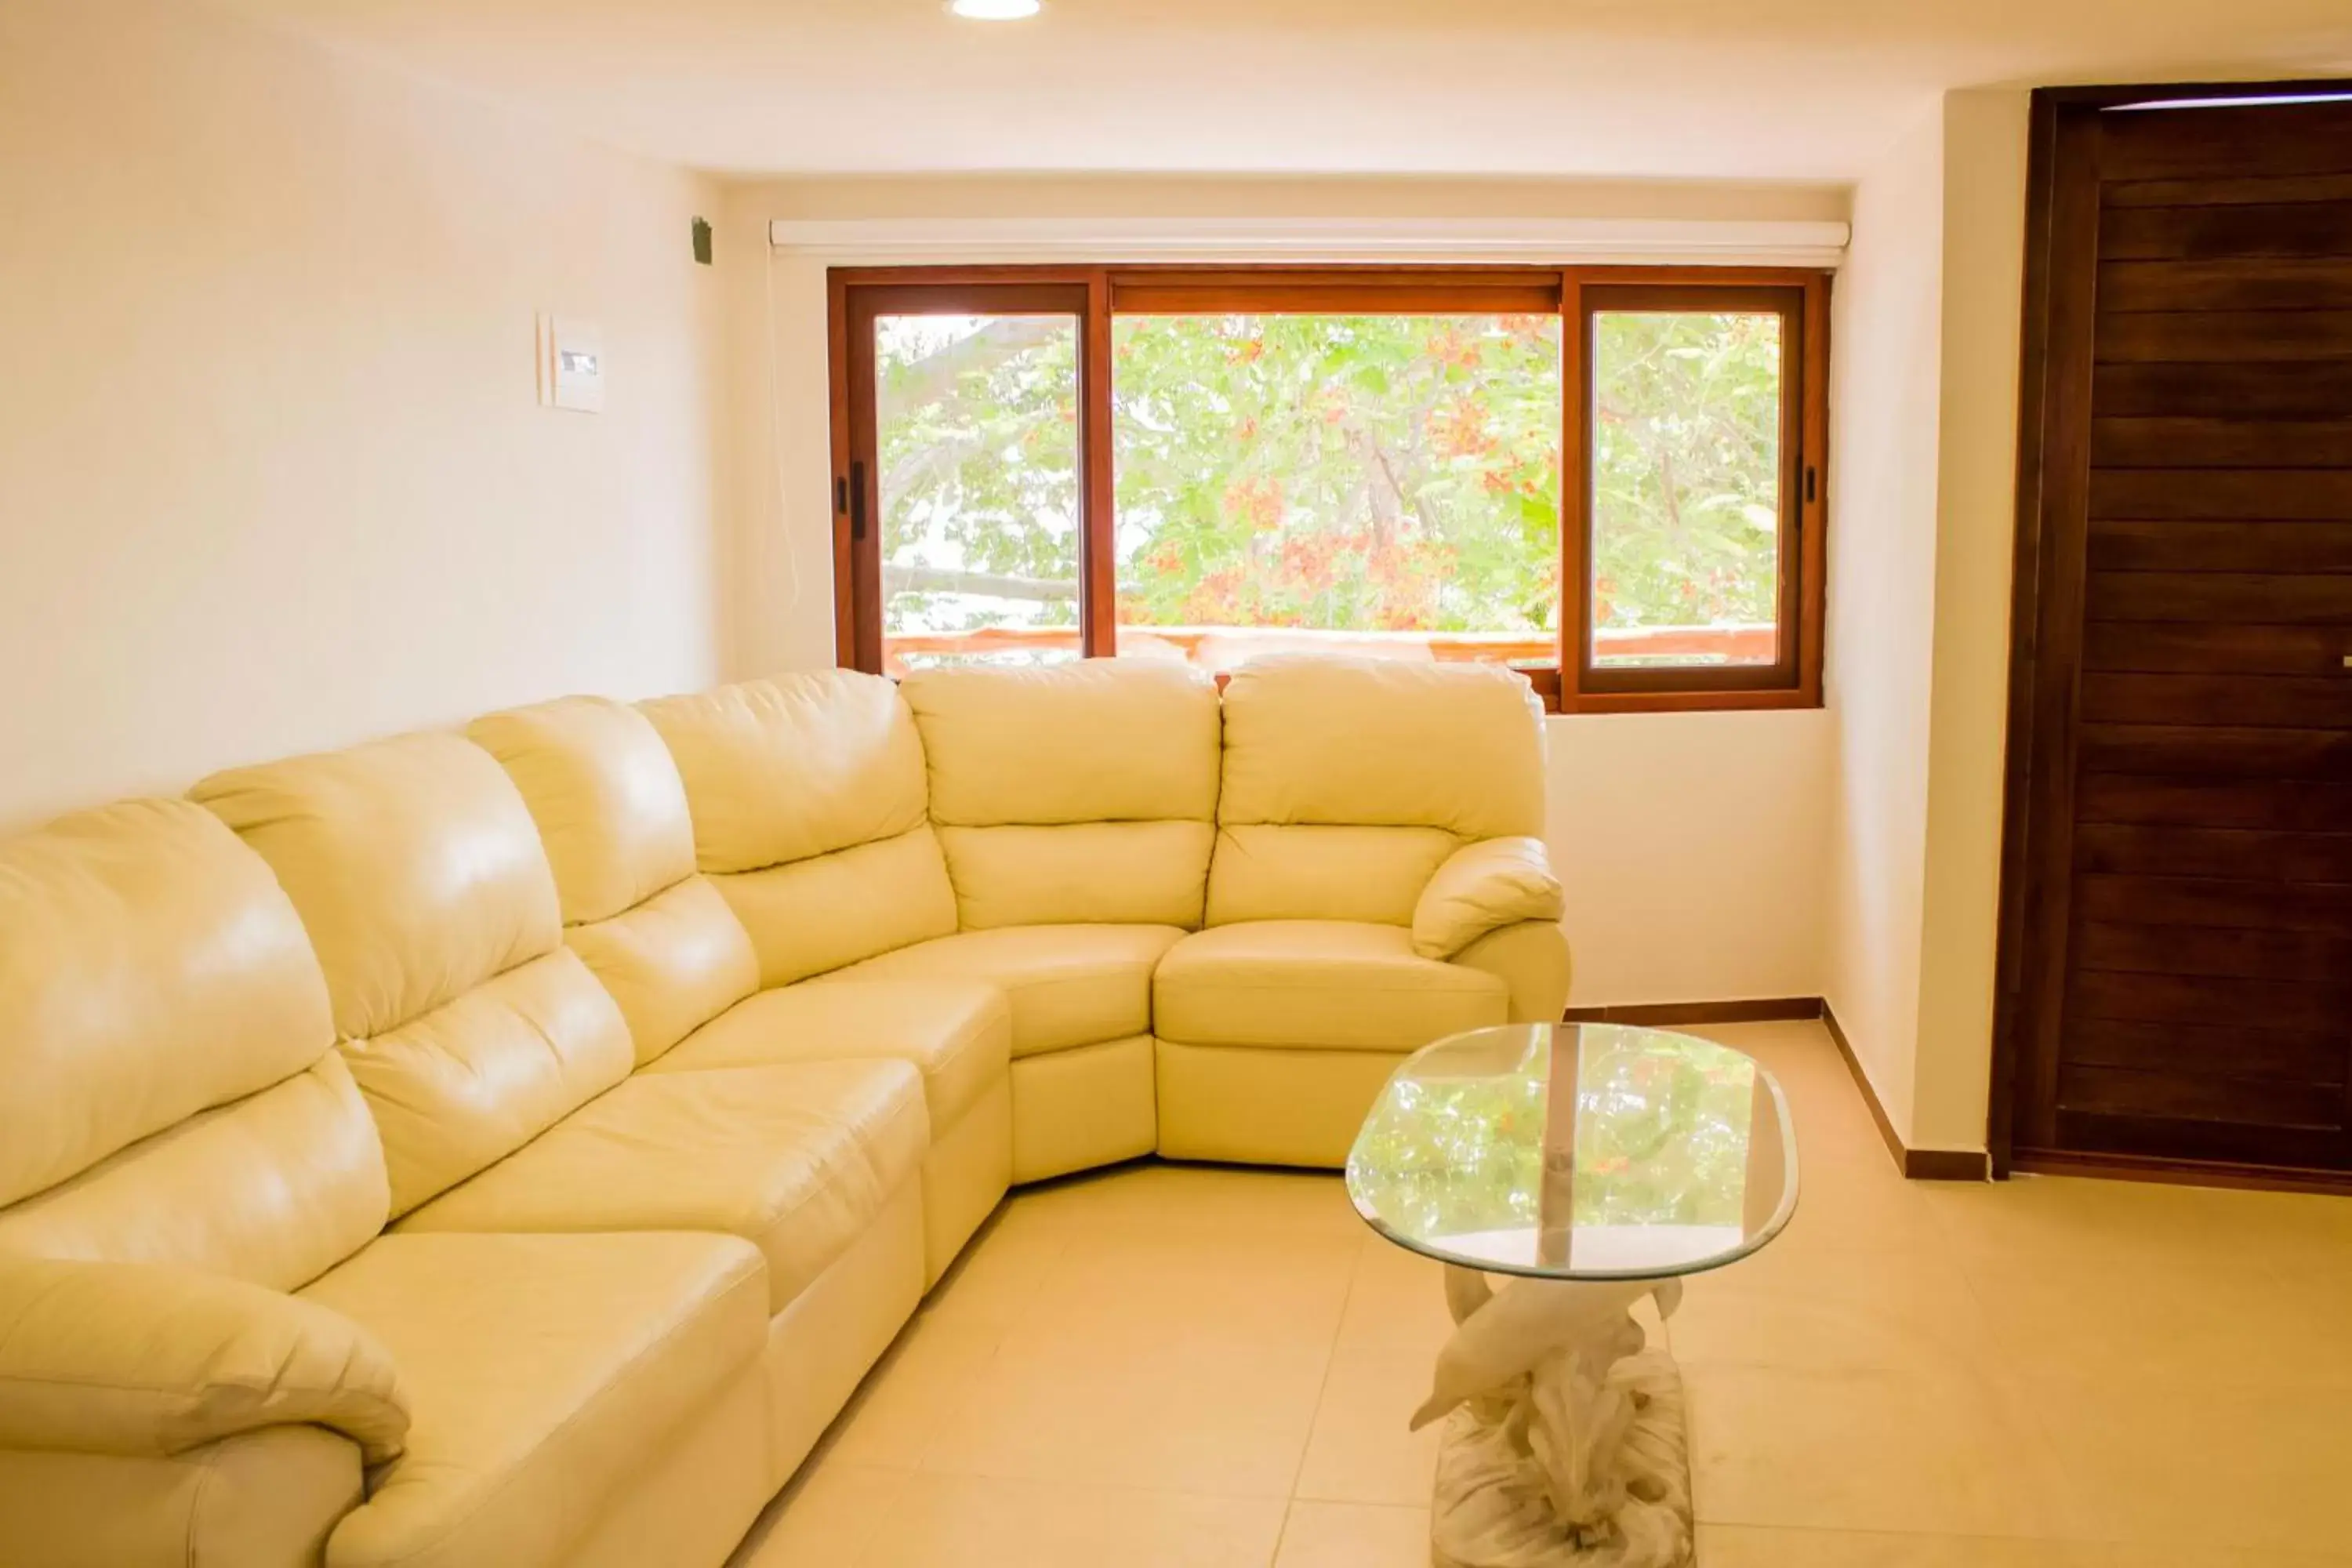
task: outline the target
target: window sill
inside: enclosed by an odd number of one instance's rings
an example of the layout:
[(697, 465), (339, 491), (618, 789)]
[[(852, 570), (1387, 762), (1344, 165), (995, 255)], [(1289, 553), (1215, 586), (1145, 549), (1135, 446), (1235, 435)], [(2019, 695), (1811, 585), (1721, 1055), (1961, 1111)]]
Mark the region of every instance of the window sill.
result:
[[(1822, 707), (1820, 691), (1781, 687), (1587, 691), (1566, 694), (1549, 637), (1489, 634), (1407, 633), (1349, 633), (1270, 628), (1120, 626), (1118, 651), (1126, 657), (1166, 658), (1209, 670), (1222, 688), (1232, 668), (1255, 653), (1318, 651), (1360, 655), (1391, 653), (1407, 659), (1506, 664), (1529, 680), (1548, 713), (1599, 714), (1719, 710), (1769, 710)], [(932, 659), (990, 658), (1016, 662), (1084, 658), (1084, 635), (1078, 627), (995, 626), (962, 631), (893, 635), (885, 644), (885, 669), (895, 677)], [(1771, 634), (1769, 627), (1718, 627), (1604, 634), (1613, 646), (1640, 646), (1643, 652), (1731, 656), (1751, 651), (1752, 638)], [(1672, 672), (1688, 680), (1691, 667), (1682, 666)]]
[(1564, 693), (1557, 666), (1515, 666), (1530, 680), (1549, 714), (1589, 715), (1665, 712), (1759, 710), (1816, 709), (1823, 706), (1819, 691), (1794, 689), (1622, 691)]

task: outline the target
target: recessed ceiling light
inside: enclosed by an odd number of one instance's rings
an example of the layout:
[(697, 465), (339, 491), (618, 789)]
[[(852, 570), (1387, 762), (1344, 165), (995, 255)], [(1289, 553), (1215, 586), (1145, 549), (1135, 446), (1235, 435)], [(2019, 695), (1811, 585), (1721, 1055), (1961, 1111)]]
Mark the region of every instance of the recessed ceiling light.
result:
[(1041, 0), (951, 0), (949, 9), (956, 16), (969, 19), (989, 21), (1005, 21), (1027, 18), (1037, 14), (1041, 8)]

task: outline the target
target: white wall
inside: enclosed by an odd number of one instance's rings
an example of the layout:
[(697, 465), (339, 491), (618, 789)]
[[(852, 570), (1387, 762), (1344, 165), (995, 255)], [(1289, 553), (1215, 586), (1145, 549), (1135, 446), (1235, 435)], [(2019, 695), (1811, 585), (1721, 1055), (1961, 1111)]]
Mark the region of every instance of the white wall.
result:
[(1827, 898), (1827, 994), (1899, 1133), (1912, 1148), (1983, 1149), (1990, 1067), (2007, 679), (2028, 95), (2021, 89), (1948, 93), (1857, 187), (1850, 261), (1841, 278), (1831, 502), (1838, 521), (1830, 590), (1837, 782)]
[[(584, 143), (509, 112), (198, 7), (163, 0), (8, 0), (0, 12), (0, 828), (134, 791), (176, 791), (208, 769), (461, 718), (576, 689), (631, 694), (699, 685), (716, 678), (721, 281), (690, 260), (688, 222), (719, 201), (708, 181)], [(602, 320), (612, 375), (608, 410), (596, 417), (535, 407), (532, 315), (542, 309)]]
[(1833, 721), (1832, 826), (1824, 901), (1825, 994), (1897, 1130), (1908, 1137), (1914, 1089), (1927, 784), (1927, 729), (1932, 672), (1943, 242), (1942, 117), (1928, 110), (1855, 188), (1852, 243), (1836, 288), (1832, 340), (1828, 696)]
[[(1822, 934), (1834, 723), (1823, 711), (1556, 717), (1551, 721), (1551, 850), (1570, 893), (1566, 926), (1576, 951), (1575, 1005), (1816, 995), (1823, 990)], [(774, 182), (730, 190), (725, 244), (752, 255), (763, 249), (771, 218), (1236, 216), (1419, 217), (1489, 216), (1844, 219), (1843, 189), (1622, 182), (1124, 180), (1048, 179)], [(743, 328), (730, 384), (737, 409), (735, 533), (730, 550), (729, 668), (737, 675), (829, 666), (834, 660), (824, 260), (779, 253), (762, 278), (747, 267), (731, 277), (729, 309)]]
[(1983, 89), (1947, 94), (1944, 121), (1944, 246), (1933, 691), (1930, 712), (1916, 1078), (1911, 1140), (1921, 1148), (1984, 1148), (1993, 1020), (2013, 550), (2029, 93), (2022, 89)]
[(1816, 996), (1823, 993), (1822, 925), (1834, 722), (1825, 710), (1555, 716), (1549, 720), (1550, 857), (1568, 890), (1567, 931), (1574, 951), (1573, 1005)]

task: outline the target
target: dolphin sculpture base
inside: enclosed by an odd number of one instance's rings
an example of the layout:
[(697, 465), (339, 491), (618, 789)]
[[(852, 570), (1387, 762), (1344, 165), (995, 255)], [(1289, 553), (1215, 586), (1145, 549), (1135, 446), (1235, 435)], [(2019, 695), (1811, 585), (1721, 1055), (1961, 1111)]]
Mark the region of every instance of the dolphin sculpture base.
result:
[(1680, 1281), (1515, 1280), (1497, 1292), (1478, 1271), (1449, 1266), (1445, 1288), (1456, 1331), (1439, 1358), (1431, 1397), (1413, 1416), (1414, 1427), (1446, 1419), (1433, 1502), (1433, 1555), (1436, 1568), (1690, 1568), (1694, 1548), (1686, 1426), (1680, 1375), (1666, 1351), (1649, 1348), (1632, 1310), (1644, 1296), (1655, 1296), (1663, 1317), (1680, 1304)]

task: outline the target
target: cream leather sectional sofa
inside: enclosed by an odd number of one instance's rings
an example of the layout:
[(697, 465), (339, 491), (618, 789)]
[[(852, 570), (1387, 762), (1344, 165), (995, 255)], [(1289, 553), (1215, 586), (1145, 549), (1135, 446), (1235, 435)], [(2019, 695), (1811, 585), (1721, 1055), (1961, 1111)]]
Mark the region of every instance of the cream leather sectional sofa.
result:
[(1559, 1016), (1569, 983), (1558, 886), (1544, 865), (1540, 718), (1520, 680), (1496, 669), (1296, 659), (1245, 667), (1223, 692), (1185, 669), (1147, 663), (784, 678), (635, 706), (581, 698), (206, 779), (185, 800), (136, 799), (0, 844), (0, 1554), (10, 1564), (535, 1568), (541, 1564), (719, 1564), (1009, 1185), (1149, 1154), (1331, 1166), (1399, 1054), (1458, 1028)]

